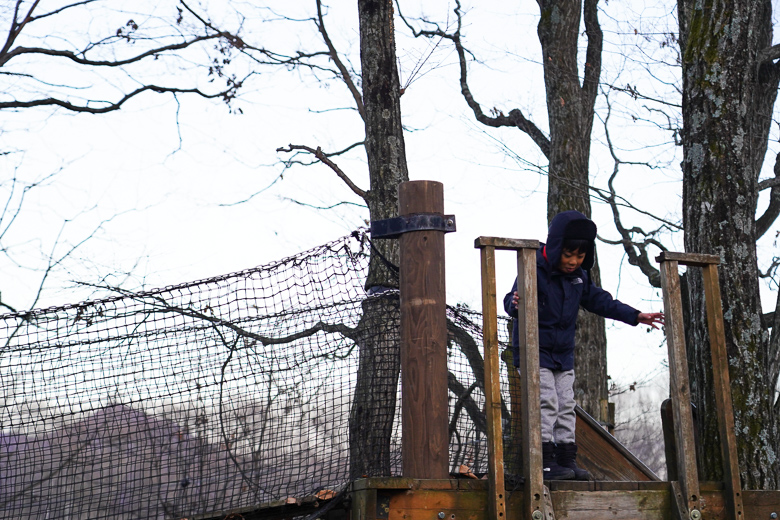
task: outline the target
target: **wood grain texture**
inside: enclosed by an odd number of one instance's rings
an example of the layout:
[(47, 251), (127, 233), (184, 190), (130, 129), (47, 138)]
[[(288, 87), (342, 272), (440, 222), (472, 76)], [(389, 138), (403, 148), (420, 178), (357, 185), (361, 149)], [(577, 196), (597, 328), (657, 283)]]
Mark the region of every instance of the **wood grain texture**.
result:
[(776, 490), (744, 490), (743, 495), (745, 510), (744, 519), (765, 519), (774, 518), (770, 515), (774, 513), (780, 517), (780, 491)]
[(655, 481), (659, 480), (658, 476), (638, 459), (616, 439), (611, 435), (596, 421), (578, 406), (576, 410), (577, 417), (576, 424), (576, 434), (578, 449), (577, 461), (578, 465), (589, 471), (596, 480), (620, 481)]
[(485, 370), (484, 378), (485, 390), (485, 407), (487, 423), (488, 451), (488, 479), (489, 483), (488, 506), (490, 517), (499, 520), (505, 518), (504, 454), (501, 415), (500, 366), (497, 321), (497, 306), (495, 260), (495, 249), (489, 246), (480, 248), (481, 263), (483, 323), (483, 334)]
[(699, 498), (698, 470), (696, 465), (690, 390), (683, 323), (683, 316), (678, 262), (674, 261), (663, 261), (660, 267), (665, 313), (665, 329), (667, 337), (670, 371), (670, 396), (672, 403), (675, 433), (675, 439), (678, 468), (677, 472), (688, 514), (694, 509), (700, 509)]
[(715, 393), (724, 475), (724, 480), (728, 494), (727, 508), (731, 520), (742, 519), (744, 510), (742, 499), (736, 436), (730, 384), (729, 369), (717, 265), (711, 264), (703, 268), (703, 276), (711, 354), (713, 367), (713, 385)]
[[(537, 278), (536, 273), (536, 249), (527, 248), (517, 251), (517, 276), (519, 300), (518, 305), (518, 322), (521, 347), (520, 352), (520, 370), (523, 375), (521, 379), (522, 392), (528, 403), (540, 403), (540, 393)], [(530, 518), (533, 511), (543, 509), (543, 490), (541, 422), (540, 406), (527, 406), (522, 409), (523, 476), (525, 480), (524, 491), (526, 518)]]
[[(448, 474), (448, 405), (446, 345), (447, 340), (445, 286), (444, 231), (425, 230), (404, 233), (400, 239), (400, 260), (401, 352), (403, 436), (402, 442), (403, 476), (419, 478), (446, 478)], [(419, 213), (443, 213), (443, 187), (441, 183), (430, 181), (409, 181), (399, 186), (399, 212), (401, 216)]]
[(538, 249), (540, 244), (538, 240), (517, 239), (494, 237), (486, 237), (482, 236), (475, 239), (475, 248), (487, 247), (491, 247), (497, 250), (512, 250), (516, 251), (525, 248)]
[(681, 265), (703, 267), (714, 264), (716, 265), (720, 263), (720, 257), (717, 255), (693, 253), (662, 251), (656, 259), (659, 262), (674, 261)]
[[(444, 520), (492, 520), (488, 513), (488, 484), (486, 480), (457, 479), (447, 480), (420, 480), (404, 478), (360, 479), (353, 484), (352, 501), (352, 520), (439, 520), (442, 513)], [(667, 482), (589, 482), (559, 481), (548, 490), (543, 487), (543, 502), (551, 503), (551, 512), (556, 520), (602, 520), (606, 519), (633, 520), (670, 520), (674, 510), (671, 484)], [(726, 511), (726, 491), (722, 483), (704, 482), (700, 485), (702, 494), (700, 501), (702, 518), (708, 520), (727, 520), (729, 516)], [(770, 514), (780, 512), (780, 491), (744, 491), (745, 519), (771, 518)], [(526, 520), (523, 490), (507, 495), (506, 520)]]

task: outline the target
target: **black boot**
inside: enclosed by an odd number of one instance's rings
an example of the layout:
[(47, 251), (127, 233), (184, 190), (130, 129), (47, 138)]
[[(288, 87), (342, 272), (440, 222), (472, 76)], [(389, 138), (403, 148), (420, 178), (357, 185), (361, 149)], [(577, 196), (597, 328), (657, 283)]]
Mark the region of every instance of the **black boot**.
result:
[(562, 467), (572, 470), (574, 473), (574, 478), (577, 480), (590, 480), (592, 475), (586, 470), (578, 467), (576, 463), (577, 445), (574, 443), (562, 443), (555, 446), (555, 456), (557, 464)]
[(543, 458), (543, 480), (569, 480), (574, 478), (575, 474), (573, 470), (560, 466), (556, 461), (556, 457), (555, 444), (552, 442), (542, 442)]

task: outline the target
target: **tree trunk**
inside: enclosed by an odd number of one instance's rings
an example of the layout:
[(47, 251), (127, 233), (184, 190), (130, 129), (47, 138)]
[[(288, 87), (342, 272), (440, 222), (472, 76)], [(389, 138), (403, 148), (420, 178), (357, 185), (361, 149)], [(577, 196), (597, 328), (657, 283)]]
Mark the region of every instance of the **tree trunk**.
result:
[[(588, 168), (595, 99), (600, 74), (602, 42), (603, 38), (597, 18), (597, 0), (586, 0), (583, 8), (582, 1), (538, 0), (541, 15), (538, 27), (538, 35), (543, 51), (543, 63), (550, 133), (550, 145), (548, 183), (548, 221), (561, 211), (578, 210), (590, 218), (591, 214)], [(575, 366), (575, 396), (583, 409), (596, 418), (606, 420), (600, 416), (600, 402), (608, 397), (606, 361), (606, 339), (604, 318), (580, 310), (576, 339)], [(578, 45), (580, 30), (580, 13), (582, 13), (588, 38), (583, 81), (581, 86), (578, 65)], [(596, 262), (591, 272), (595, 284), (600, 285), (599, 268)]]
[[(358, 0), (363, 98), (365, 110), (365, 142), (370, 178), (370, 189), (366, 197), (371, 221), (390, 218), (398, 215), (398, 185), (408, 179), (400, 106), (400, 87), (396, 63), (392, 0)], [(398, 302), (387, 298), (376, 298), (365, 301), (360, 327), (364, 340), (359, 341), (359, 367), (350, 418), (350, 471), (353, 479), (364, 475), (390, 475), (391, 467), (390, 441), (395, 410), (400, 361)], [(380, 240), (373, 242), (379, 252), (372, 250), (366, 288), (371, 293), (386, 287), (398, 288), (398, 274), (387, 264), (399, 265), (398, 240)]]
[[(772, 408), (773, 389), (768, 374), (768, 338), (761, 325), (755, 222), (760, 168), (766, 152), (768, 134), (778, 81), (772, 64), (762, 65), (757, 58), (759, 52), (772, 45), (772, 17), (770, 1), (743, 2), (738, 0), (715, 2), (681, 0), (678, 5), (683, 81), (683, 204), (686, 251), (716, 254), (721, 257), (720, 278), (740, 466), (743, 485), (751, 489), (777, 488), (780, 469), (776, 461), (779, 446), (776, 421)], [(691, 316), (688, 334), (688, 353), (693, 398), (698, 410), (697, 417), (700, 439), (698, 458), (701, 478), (709, 481), (723, 478), (712, 386), (712, 366), (709, 348), (701, 274), (692, 268), (687, 275)]]
[(396, 409), (396, 402), (400, 362), (400, 307), (398, 298), (380, 295), (364, 300), (362, 307), (363, 313), (358, 328), (359, 365), (353, 400), (349, 418), (350, 448), (350, 478), (354, 479), (366, 476), (390, 476), (392, 467), (391, 438)]

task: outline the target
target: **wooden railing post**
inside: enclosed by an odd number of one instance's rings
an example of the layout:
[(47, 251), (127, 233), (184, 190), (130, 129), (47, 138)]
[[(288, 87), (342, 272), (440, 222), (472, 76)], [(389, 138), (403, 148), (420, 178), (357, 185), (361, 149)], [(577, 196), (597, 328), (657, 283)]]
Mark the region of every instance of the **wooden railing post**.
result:
[(661, 264), (660, 268), (665, 314), (665, 323), (670, 369), (670, 396), (672, 405), (679, 485), (672, 485), (674, 495), (672, 503), (677, 505), (679, 517), (685, 519), (698, 515), (701, 508), (697, 465), (696, 461), (690, 391), (684, 332), (681, 294), (678, 265), (677, 261), (666, 258), (662, 255), (658, 259)]
[(703, 268), (703, 277), (707, 310), (707, 316), (713, 368), (713, 376), (721, 446), (721, 451), (724, 467), (724, 478), (727, 495), (726, 499), (729, 517), (733, 520), (743, 519), (743, 508), (736, 439), (730, 383), (721, 298), (717, 268), (719, 261), (707, 264)]
[(661, 264), (661, 277), (666, 314), (666, 328), (670, 354), (671, 392), (680, 484), (681, 491), (687, 498), (689, 510), (698, 506), (698, 500), (694, 500), (699, 494), (693, 438), (693, 425), (690, 416), (690, 395), (683, 326), (678, 265), (702, 267), (707, 318), (713, 369), (713, 380), (724, 470), (728, 519), (737, 520), (743, 518), (743, 508), (729, 376), (720, 290), (717, 270), (720, 260), (718, 256), (704, 254), (663, 252), (657, 259)]
[(518, 251), (517, 262), (518, 292), (519, 296), (518, 311), (519, 338), (522, 346), (520, 360), (520, 371), (522, 375), (522, 389), (526, 405), (523, 411), (523, 474), (525, 479), (524, 498), (526, 518), (541, 520), (544, 500), (544, 491), (542, 457), (541, 421), (540, 396), (537, 278), (536, 273), (536, 254), (538, 244), (533, 248), (524, 248)]
[(533, 240), (518, 240), (489, 237), (479, 237), (475, 242), (475, 247), (481, 249), (483, 308), (483, 332), (485, 367), (485, 390), (488, 431), (489, 483), (489, 498), (490, 518), (499, 519), (505, 516), (503, 445), (501, 423), (501, 401), (499, 379), (499, 360), (497, 328), (497, 303), (494, 250), (499, 249), (517, 251), (518, 281), (518, 292), (520, 296), (518, 307), (518, 319), (521, 343), (525, 346), (521, 350), (522, 393), (526, 400), (522, 410), (523, 473), (524, 481), (523, 518), (537, 520), (543, 519), (544, 495), (541, 448), (541, 420), (539, 402), (539, 366), (536, 267), (536, 252), (540, 242)]
[(481, 247), (481, 259), (483, 322), (483, 334), (485, 371), (484, 376), (488, 447), (488, 518), (498, 520), (505, 518), (505, 491), (503, 445), (501, 422), (501, 399), (499, 379), (499, 365), (495, 270), (495, 247)]

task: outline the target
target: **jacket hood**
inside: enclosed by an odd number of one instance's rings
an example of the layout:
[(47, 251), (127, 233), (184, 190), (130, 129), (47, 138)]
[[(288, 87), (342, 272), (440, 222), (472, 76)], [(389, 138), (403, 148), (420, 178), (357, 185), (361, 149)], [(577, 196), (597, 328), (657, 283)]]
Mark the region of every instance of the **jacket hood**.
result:
[(584, 239), (589, 241), (585, 258), (582, 265), (582, 269), (589, 270), (593, 267), (595, 260), (595, 241), (597, 229), (595, 223), (579, 211), (572, 210), (559, 213), (553, 218), (548, 229), (548, 236), (545, 245), (547, 258), (552, 267), (558, 266), (562, 255), (564, 239)]

